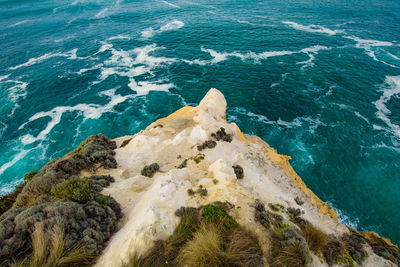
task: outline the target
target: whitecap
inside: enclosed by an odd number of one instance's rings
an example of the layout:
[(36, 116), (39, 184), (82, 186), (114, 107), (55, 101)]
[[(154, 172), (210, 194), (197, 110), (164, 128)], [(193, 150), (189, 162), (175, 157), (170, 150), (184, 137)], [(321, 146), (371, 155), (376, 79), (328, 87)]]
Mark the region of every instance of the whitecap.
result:
[(286, 24), (293, 28), (297, 30), (309, 32), (314, 33), (321, 33), (330, 35), (334, 35), (339, 33), (343, 33), (345, 31), (341, 30), (332, 30), (328, 28), (318, 25), (310, 24), (312, 25), (303, 25), (295, 22), (287, 21), (282, 21), (282, 23)]
[(0, 81), (1, 81), (8, 78), (10, 75), (11, 74), (7, 74), (7, 75), (0, 76)]
[(362, 119), (368, 123), (369, 125), (369, 120), (365, 117), (361, 115), (358, 111), (354, 111), (354, 114), (358, 117)]
[(27, 123), (31, 122), (44, 117), (49, 117), (50, 119), (45, 128), (36, 136), (29, 134), (20, 137), (20, 141), (25, 145), (31, 144), (37, 141), (44, 140), (48, 137), (47, 136), (56, 125), (60, 123), (62, 115), (66, 112), (79, 112), (84, 116), (84, 121), (88, 119), (97, 119), (101, 117), (104, 113), (108, 112), (112, 112), (114, 107), (119, 104), (124, 102), (128, 99), (135, 97), (132, 95), (122, 96), (118, 94), (115, 94), (115, 89), (111, 89), (106, 91), (99, 94), (101, 96), (105, 96), (111, 100), (106, 105), (92, 104), (80, 104), (73, 106), (60, 106), (56, 107), (49, 111), (43, 112), (45, 111), (39, 112), (30, 117), (27, 122), (23, 123), (18, 129), (23, 129)]
[(271, 84), (270, 88), (273, 88), (280, 85), (279, 83), (275, 83)]
[(149, 55), (150, 53), (160, 49), (164, 49), (164, 47), (159, 47), (155, 44), (151, 44), (153, 45), (149, 45), (142, 47), (136, 48), (132, 51), (137, 55), (134, 61), (134, 64), (144, 64), (152, 68), (153, 68), (162, 64), (175, 62), (178, 61), (174, 58), (158, 57), (151, 56)]
[[(396, 136), (400, 138), (400, 126), (391, 122), (390, 118), (388, 116), (392, 113), (385, 104), (390, 101), (392, 97), (400, 95), (400, 76), (386, 76), (385, 83), (382, 90), (383, 94), (377, 101), (373, 102), (377, 110), (376, 114), (377, 118), (381, 119), (389, 127), (391, 132)], [(374, 128), (376, 128), (374, 124)]]
[(95, 16), (97, 18), (101, 18), (105, 17), (105, 15), (109, 10), (108, 6), (107, 8), (105, 8), (99, 11)]
[(329, 47), (318, 45), (307, 48), (303, 49), (302, 48), (301, 52), (307, 54), (309, 57), (309, 59), (305, 61), (295, 63), (298, 64), (303, 64), (302, 68), (301, 69), (303, 70), (308, 67), (313, 67), (314, 65), (313, 61), (315, 60), (315, 55), (318, 54), (319, 51), (324, 50), (330, 50), (331, 48)]
[(394, 55), (389, 52), (387, 52), (388, 55), (397, 60), (400, 60), (400, 58), (398, 56)]
[(143, 39), (147, 39), (152, 37), (156, 34), (161, 33), (167, 31), (176, 30), (181, 28), (185, 25), (184, 22), (178, 20), (174, 20), (170, 22), (169, 22), (162, 26), (157, 30), (153, 29), (152, 27), (144, 29), (141, 34)]
[(14, 66), (9, 68), (10, 70), (14, 70), (22, 67), (26, 67), (34, 65), (51, 58), (56, 57), (65, 57), (69, 59), (78, 59), (77, 54), (76, 56), (77, 50), (76, 48), (65, 53), (47, 53), (39, 57), (35, 58), (31, 58), (26, 62), (19, 65)]
[(95, 70), (100, 68), (104, 65), (100, 63), (100, 64), (95, 65), (89, 68), (84, 68), (79, 70), (79, 71), (76, 73), (80, 75), (88, 71)]
[(6, 183), (1, 185), (0, 192), (0, 196), (2, 196), (10, 193), (14, 191), (15, 187), (20, 184), (23, 183), (23, 179), (19, 179), (12, 182)]
[(395, 44), (391, 42), (387, 41), (383, 41), (370, 39), (362, 39), (358, 37), (352, 36), (344, 36), (345, 38), (350, 39), (356, 42), (356, 47), (364, 50), (366, 54), (376, 61), (395, 68), (399, 68), (399, 67), (386, 62), (377, 58), (373, 49), (373, 47), (387, 47), (394, 46)]
[(241, 19), (237, 20), (236, 21), (241, 24), (246, 24), (254, 26), (252, 25), (256, 25), (250, 22), (245, 20), (239, 20)]
[(136, 91), (137, 95), (146, 95), (151, 91), (160, 91), (169, 92), (169, 89), (174, 87), (174, 84), (170, 83), (168, 83), (160, 84), (143, 81), (136, 82), (132, 77), (129, 84), (128, 85), (132, 90)]
[(176, 8), (180, 8), (181, 7), (177, 5), (164, 0), (162, 0), (160, 1), (172, 7)]
[(129, 36), (125, 35), (118, 34), (120, 35), (113, 36), (108, 38), (107, 40), (130, 40), (131, 38)]
[(14, 104), (14, 105), (10, 112), (7, 116), (10, 117), (14, 114), (15, 111), (19, 106), (18, 102), (20, 98), (24, 99), (26, 97), (27, 93), (26, 89), (28, 84), (28, 83), (22, 81), (16, 80), (4, 80), (7, 79), (9, 75), (4, 76), (0, 77), (0, 83), (12, 84), (13, 85), (7, 88), (6, 89), (8, 93), (8, 97)]
[(349, 21), (347, 22), (336, 24), (336, 27), (339, 27), (350, 24), (354, 24), (356, 22), (354, 21)]
[(193, 64), (197, 65), (204, 66), (210, 63), (210, 62), (206, 60), (202, 60), (198, 59), (190, 60), (182, 59), (182, 61), (190, 65), (194, 65)]
[[(23, 150), (23, 149), (13, 157), (13, 159), (6, 163), (1, 166), (0, 167), (0, 175), (3, 174), (4, 171), (13, 165), (21, 159), (32, 149), (27, 150)], [(0, 191), (0, 195), (2, 192), (3, 191)], [(0, 190), (3, 190), (3, 186), (2, 189)]]
[(343, 211), (335, 207), (331, 202), (327, 201), (325, 202), (332, 207), (335, 211), (337, 213), (339, 222), (342, 224), (343, 224), (352, 229), (357, 230), (359, 223), (359, 219), (357, 218), (353, 219)]
[(28, 22), (32, 21), (34, 20), (24, 20), (20, 21), (8, 26), (9, 28), (14, 27), (19, 25), (24, 24)]
[(204, 52), (209, 53), (213, 59), (208, 61), (200, 60), (182, 60), (189, 64), (197, 64), (201, 65), (210, 64), (215, 64), (226, 60), (230, 57), (235, 57), (241, 59), (242, 61), (250, 59), (257, 63), (261, 60), (267, 59), (271, 57), (277, 57), (290, 55), (294, 54), (303, 53), (307, 54), (310, 58), (309, 60), (302, 62), (297, 63), (300, 64), (305, 64), (309, 66), (313, 65), (312, 61), (315, 59), (314, 55), (318, 53), (318, 51), (323, 50), (328, 50), (332, 48), (324, 46), (317, 45), (297, 51), (289, 51), (285, 50), (281, 51), (268, 51), (259, 53), (251, 52), (244, 53), (234, 52), (218, 52), (212, 49), (208, 49), (201, 46), (201, 51)]

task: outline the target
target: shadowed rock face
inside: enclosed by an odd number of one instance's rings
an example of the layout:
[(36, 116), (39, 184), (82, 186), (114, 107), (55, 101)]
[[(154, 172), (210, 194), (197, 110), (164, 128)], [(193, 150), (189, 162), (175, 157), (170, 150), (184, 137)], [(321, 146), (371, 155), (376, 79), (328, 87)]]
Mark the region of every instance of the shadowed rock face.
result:
[(65, 181), (80, 179), (76, 176), (83, 170), (93, 171), (100, 166), (106, 168), (115, 168), (117, 164), (114, 158), (116, 146), (115, 142), (109, 140), (103, 135), (99, 134), (87, 138), (78, 148), (61, 158), (54, 159), (43, 167), (31, 180), (27, 182), (23, 189), (19, 194), (11, 208), (0, 216), (0, 261), (1, 265), (27, 256), (31, 251), (31, 236), (40, 223), (45, 231), (52, 229), (56, 226), (62, 231), (66, 248), (71, 248), (79, 244), (84, 246), (86, 253), (94, 255), (100, 254), (104, 245), (116, 228), (118, 220), (122, 217), (120, 206), (113, 198), (102, 195), (98, 192), (115, 180), (111, 176), (103, 175), (95, 175), (81, 180), (88, 181), (88, 188), (92, 193), (94, 197), (80, 204), (72, 199), (64, 198), (59, 201), (53, 194), (51, 189)]

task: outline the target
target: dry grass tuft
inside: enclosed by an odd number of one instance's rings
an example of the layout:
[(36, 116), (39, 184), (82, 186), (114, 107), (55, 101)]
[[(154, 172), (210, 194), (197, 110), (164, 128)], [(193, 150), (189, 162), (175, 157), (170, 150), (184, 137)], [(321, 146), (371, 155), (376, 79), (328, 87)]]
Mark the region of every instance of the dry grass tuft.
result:
[(211, 225), (202, 225), (198, 231), (194, 234), (194, 238), (188, 242), (182, 249), (178, 257), (178, 266), (221, 266), (221, 263), (227, 261), (229, 262), (229, 259), (222, 249), (222, 242), (219, 230), (215, 227)]
[(227, 247), (227, 252), (234, 257), (232, 258), (234, 265), (238, 264), (240, 266), (263, 266), (262, 256), (262, 252), (256, 236), (251, 232), (246, 230), (241, 227), (237, 227), (229, 237), (230, 241)]
[(282, 247), (279, 254), (275, 257), (273, 262), (272, 262), (271, 266), (282, 267), (288, 267), (286, 266), (295, 267), (299, 267), (306, 266), (306, 262), (307, 260), (300, 243), (294, 242), (289, 242), (289, 243)]
[(56, 227), (46, 232), (40, 223), (35, 229), (32, 235), (32, 245), (33, 251), (31, 256), (17, 263), (10, 265), (16, 267), (33, 267), (74, 266), (78, 264), (81, 266), (89, 265), (93, 257), (85, 253), (83, 246), (76, 246), (70, 249), (66, 248), (64, 243), (63, 234), (60, 228)]
[(304, 237), (307, 242), (310, 249), (315, 252), (320, 251), (322, 251), (324, 247), (326, 247), (331, 238), (329, 236), (319, 229), (315, 227), (310, 223), (306, 223), (305, 228), (303, 232)]

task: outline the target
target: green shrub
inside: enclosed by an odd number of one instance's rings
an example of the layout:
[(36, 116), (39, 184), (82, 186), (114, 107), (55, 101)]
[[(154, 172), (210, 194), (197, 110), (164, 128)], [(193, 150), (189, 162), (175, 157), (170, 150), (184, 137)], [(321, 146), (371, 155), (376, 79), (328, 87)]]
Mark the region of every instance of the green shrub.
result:
[(95, 197), (95, 201), (100, 204), (103, 205), (109, 205), (111, 202), (112, 201), (112, 197), (111, 196), (107, 196), (99, 194), (98, 193)]
[(24, 177), (24, 181), (28, 181), (32, 179), (33, 176), (37, 174), (37, 171), (32, 171), (30, 172), (25, 174)]
[(78, 202), (83, 203), (93, 200), (96, 192), (93, 189), (89, 181), (81, 179), (77, 177), (70, 180), (65, 181), (57, 185), (52, 187), (52, 192), (57, 199), (61, 199), (66, 198), (74, 200)]
[(210, 222), (223, 225), (224, 226), (228, 228), (232, 228), (236, 226), (237, 226), (237, 222), (222, 208), (214, 205), (209, 204), (211, 205), (205, 205), (203, 208), (202, 216)]

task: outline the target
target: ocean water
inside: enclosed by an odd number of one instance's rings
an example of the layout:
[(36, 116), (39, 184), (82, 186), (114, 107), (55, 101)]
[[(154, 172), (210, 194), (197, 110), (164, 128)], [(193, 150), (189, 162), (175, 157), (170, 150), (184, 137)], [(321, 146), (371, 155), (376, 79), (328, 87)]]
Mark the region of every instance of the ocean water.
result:
[(133, 0), (86, 0), (56, 1), (0, 0), (0, 194), (9, 193), (28, 171), (40, 169), (45, 163), (70, 151), (89, 135), (101, 132), (111, 138), (136, 133), (158, 118), (163, 117), (185, 105), (196, 105), (209, 88), (215, 87), (223, 92), (228, 102), (228, 121), (235, 121), (244, 132), (260, 136), (280, 153), (292, 156), (292, 165), (308, 186), (322, 199), (334, 207), (343, 223), (362, 231), (372, 230), (400, 244), (400, 126), (400, 2), (396, 0), (357, 1), (353, 0), (319, 1), (305, 0), (271, 1)]

